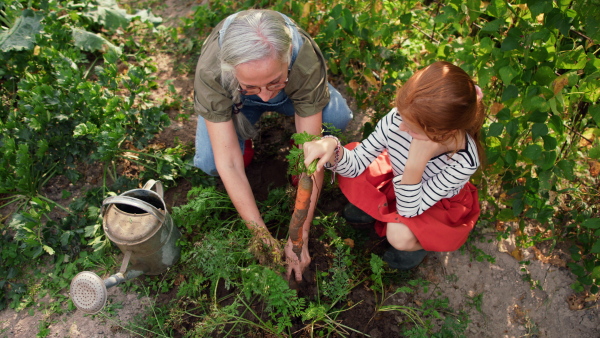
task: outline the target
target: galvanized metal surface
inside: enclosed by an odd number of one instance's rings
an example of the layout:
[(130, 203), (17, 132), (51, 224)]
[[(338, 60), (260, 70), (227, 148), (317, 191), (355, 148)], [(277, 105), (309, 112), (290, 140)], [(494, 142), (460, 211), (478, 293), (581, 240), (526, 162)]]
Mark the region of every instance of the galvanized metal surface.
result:
[[(179, 260), (180, 254), (180, 248), (176, 246), (176, 241), (181, 235), (168, 212), (162, 194), (162, 184), (157, 181), (149, 181), (143, 188), (130, 190), (118, 196), (106, 198), (103, 203), (103, 227), (108, 238), (123, 252), (131, 251), (131, 269), (140, 270), (149, 275), (156, 275), (162, 273)], [(154, 185), (156, 192), (150, 190)]]
[(70, 287), (70, 297), (77, 308), (86, 313), (94, 314), (100, 311), (105, 305), (107, 298), (107, 290), (104, 281), (95, 273), (88, 271), (83, 271), (76, 275), (71, 282)]
[[(135, 278), (143, 274), (154, 275), (161, 274), (180, 259), (180, 248), (175, 245), (181, 234), (168, 213), (163, 197), (163, 188), (161, 183), (150, 179), (142, 189), (136, 189), (128, 191), (118, 196), (110, 197), (104, 200), (102, 206), (103, 228), (107, 236), (125, 255), (119, 272), (104, 280), (93, 272), (87, 271), (81, 272), (71, 281), (70, 296), (77, 308), (84, 312), (92, 314), (98, 312), (104, 307), (107, 297), (107, 289), (129, 279)], [(153, 186), (157, 192), (152, 191)]]

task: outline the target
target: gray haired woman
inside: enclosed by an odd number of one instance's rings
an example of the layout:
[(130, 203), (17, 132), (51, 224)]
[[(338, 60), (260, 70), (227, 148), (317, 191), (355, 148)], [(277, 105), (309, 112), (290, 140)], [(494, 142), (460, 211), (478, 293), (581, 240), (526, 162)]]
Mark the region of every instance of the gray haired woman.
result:
[[(287, 116), (294, 116), (296, 132), (320, 135), (324, 124), (343, 131), (353, 116), (345, 100), (335, 88), (328, 83), (326, 62), (319, 48), (311, 37), (284, 14), (270, 10), (247, 10), (233, 14), (217, 25), (204, 43), (196, 68), (194, 104), (198, 119), (194, 165), (210, 175), (220, 176), (231, 199), (238, 212), (249, 228), (264, 235), (265, 241), (275, 249), (279, 250), (277, 242), (269, 233), (257, 207), (245, 170), (252, 157), (252, 139), (257, 132), (253, 126), (264, 112), (277, 112)], [(293, 272), (297, 281), (301, 280), (303, 272), (310, 263), (307, 240), (304, 244), (301, 262), (292, 251), (290, 240), (285, 247), (288, 279)], [(322, 170), (313, 181), (315, 185), (308, 216), (303, 228), (304, 238), (308, 239), (308, 234), (323, 181)]]

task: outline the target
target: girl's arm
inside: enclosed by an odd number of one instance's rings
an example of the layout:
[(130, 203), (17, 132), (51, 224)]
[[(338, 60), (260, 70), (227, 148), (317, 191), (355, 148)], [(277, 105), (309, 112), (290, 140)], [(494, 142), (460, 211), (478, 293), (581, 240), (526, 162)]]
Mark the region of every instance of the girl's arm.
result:
[[(468, 182), (479, 166), (475, 145), (470, 140), (466, 151), (457, 152), (451, 159), (444, 155), (435, 155), (425, 160), (433, 150), (419, 142), (411, 144), (409, 155), (407, 160), (404, 174), (393, 179), (396, 201), (396, 207), (399, 214), (405, 217), (413, 217), (419, 215), (442, 199), (454, 196)], [(428, 167), (429, 160), (434, 162)], [(425, 147), (417, 147), (420, 145)]]
[(421, 182), (426, 166), (430, 159), (444, 152), (444, 147), (442, 144), (427, 140), (412, 139), (408, 156), (405, 166), (404, 172), (398, 184), (417, 184)]
[[(335, 167), (335, 172), (345, 177), (355, 177), (361, 174), (377, 157), (382, 152), (387, 148), (387, 139), (383, 131), (391, 121), (391, 114), (388, 114), (378, 122), (375, 129), (369, 136), (353, 149), (349, 150), (343, 147), (337, 147), (338, 141), (333, 138), (324, 138), (304, 144), (305, 165), (309, 165), (315, 159), (319, 158), (316, 171), (321, 172), (326, 163), (330, 167)], [(336, 159), (335, 152), (338, 149), (337, 159), (339, 163), (335, 163)]]

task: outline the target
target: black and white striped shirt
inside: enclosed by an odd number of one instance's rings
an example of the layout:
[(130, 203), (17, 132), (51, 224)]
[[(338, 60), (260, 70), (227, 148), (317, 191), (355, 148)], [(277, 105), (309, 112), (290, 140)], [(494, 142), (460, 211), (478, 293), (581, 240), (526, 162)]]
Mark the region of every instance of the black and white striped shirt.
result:
[(382, 152), (387, 149), (388, 151), (394, 177), (393, 182), (396, 199), (397, 210), (400, 215), (406, 217), (413, 217), (419, 215), (443, 198), (455, 197), (476, 171), (480, 164), (476, 145), (473, 139), (467, 135), (464, 149), (458, 151), (450, 157), (446, 153), (431, 159), (426, 166), (421, 182), (417, 184), (400, 184), (409, 151), (412, 138), (408, 133), (400, 131), (399, 127), (402, 120), (394, 108), (378, 122), (373, 133), (352, 150), (345, 149), (343, 157), (338, 164), (336, 172), (345, 177), (355, 177), (361, 174), (377, 157)]

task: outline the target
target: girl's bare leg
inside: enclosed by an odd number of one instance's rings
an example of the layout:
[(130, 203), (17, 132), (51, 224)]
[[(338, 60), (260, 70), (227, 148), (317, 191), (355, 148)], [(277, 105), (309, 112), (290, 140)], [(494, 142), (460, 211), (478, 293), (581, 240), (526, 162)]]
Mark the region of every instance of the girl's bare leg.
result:
[(419, 250), (423, 248), (415, 236), (409, 228), (405, 224), (401, 223), (388, 223), (387, 226), (387, 234), (386, 234), (388, 241), (395, 249), (403, 251), (414, 251)]

